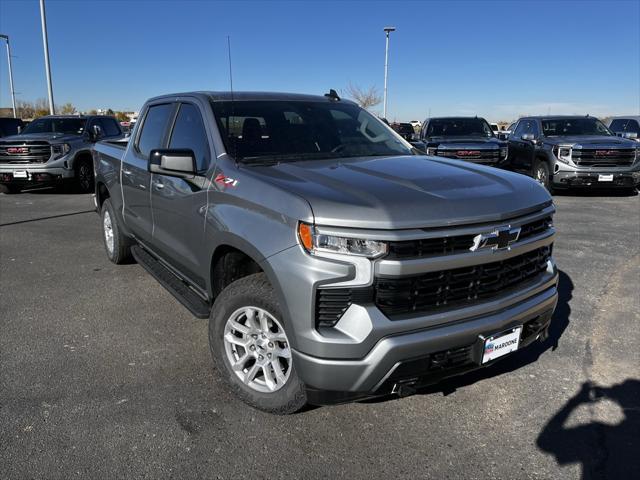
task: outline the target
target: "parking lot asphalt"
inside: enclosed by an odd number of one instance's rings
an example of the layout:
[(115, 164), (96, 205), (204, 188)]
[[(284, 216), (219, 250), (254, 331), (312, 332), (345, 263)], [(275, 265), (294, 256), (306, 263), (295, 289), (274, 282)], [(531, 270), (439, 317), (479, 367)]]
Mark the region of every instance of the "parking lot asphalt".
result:
[(104, 254), (99, 221), (89, 196), (42, 191), (0, 196), (0, 477), (7, 479), (42, 478), (450, 478), (640, 478), (640, 196), (557, 194), (557, 239), (553, 252), (561, 272), (561, 296), (549, 340), (516, 353), (489, 368), (448, 381), (411, 397), (310, 409), (289, 417), (270, 416), (237, 402), (213, 370), (207, 342), (207, 321), (195, 319), (138, 265), (114, 266)]

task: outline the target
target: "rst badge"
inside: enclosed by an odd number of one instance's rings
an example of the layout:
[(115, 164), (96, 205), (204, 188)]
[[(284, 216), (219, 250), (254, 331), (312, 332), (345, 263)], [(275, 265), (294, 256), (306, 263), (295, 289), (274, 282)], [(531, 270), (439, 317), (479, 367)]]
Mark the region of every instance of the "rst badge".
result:
[(518, 240), (521, 231), (520, 227), (514, 228), (508, 227), (502, 227), (495, 230), (493, 232), (476, 235), (473, 240), (473, 245), (468, 249), (471, 251), (476, 251), (481, 249), (490, 248), (495, 251), (510, 248), (510, 245)]

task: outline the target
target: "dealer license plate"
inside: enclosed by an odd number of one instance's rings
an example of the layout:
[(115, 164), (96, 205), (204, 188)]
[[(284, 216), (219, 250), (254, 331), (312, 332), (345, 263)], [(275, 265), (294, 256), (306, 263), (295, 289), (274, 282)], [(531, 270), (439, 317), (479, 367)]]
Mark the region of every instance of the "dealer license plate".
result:
[(598, 181), (601, 182), (613, 182), (613, 174), (606, 175), (600, 174), (598, 177)]
[(26, 171), (19, 170), (13, 172), (13, 177), (16, 178), (28, 178), (28, 172)]
[(485, 339), (484, 345), (482, 362), (483, 364), (517, 350), (519, 346), (520, 338), (522, 327), (518, 326), (510, 330), (492, 336)]

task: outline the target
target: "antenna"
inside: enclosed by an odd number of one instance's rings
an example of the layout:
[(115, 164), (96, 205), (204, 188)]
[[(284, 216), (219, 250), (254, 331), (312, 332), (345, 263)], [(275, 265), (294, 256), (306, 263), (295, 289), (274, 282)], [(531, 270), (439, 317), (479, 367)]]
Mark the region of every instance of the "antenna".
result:
[(233, 101), (233, 83), (232, 70), (231, 53), (230, 40), (230, 36), (227, 36), (228, 57), (229, 69), (230, 88), (232, 103)]

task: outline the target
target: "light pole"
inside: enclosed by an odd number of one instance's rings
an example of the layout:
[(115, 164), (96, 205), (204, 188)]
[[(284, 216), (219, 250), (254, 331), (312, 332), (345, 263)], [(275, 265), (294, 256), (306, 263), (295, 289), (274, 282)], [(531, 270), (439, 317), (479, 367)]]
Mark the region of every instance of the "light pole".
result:
[(40, 7), (41, 19), (43, 42), (45, 60), (45, 64), (48, 88), (49, 108), (51, 116), (55, 114), (53, 95), (51, 76), (50, 64), (49, 57), (48, 40), (47, 31), (45, 9), (44, 0), (40, 0)]
[(396, 30), (395, 27), (384, 27), (384, 31), (386, 35), (385, 59), (384, 72), (384, 88), (383, 111), (383, 118), (387, 118), (387, 89), (388, 67), (388, 61), (389, 39), (390, 33)]
[(12, 67), (11, 53), (10, 48), (9, 39), (8, 35), (0, 34), (0, 38), (6, 39), (7, 58), (8, 62), (9, 78), (11, 95), (12, 101), (13, 117), (15, 118), (17, 117), (16, 110), (15, 94), (13, 82)]

